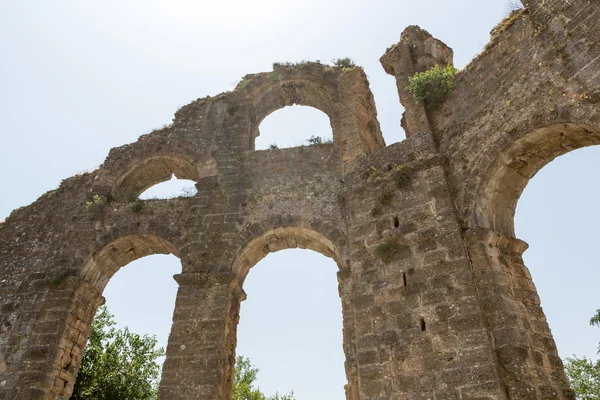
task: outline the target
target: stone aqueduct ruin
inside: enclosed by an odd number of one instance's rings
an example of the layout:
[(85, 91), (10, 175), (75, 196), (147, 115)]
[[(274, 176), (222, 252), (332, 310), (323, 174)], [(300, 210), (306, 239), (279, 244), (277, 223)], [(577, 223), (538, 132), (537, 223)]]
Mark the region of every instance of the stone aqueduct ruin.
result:
[[(396, 77), (399, 96), (406, 110), (403, 123), (408, 139), (386, 147), (381, 135), (372, 94), (362, 68), (346, 70), (314, 63), (276, 68), (273, 72), (248, 75), (235, 91), (195, 101), (179, 110), (171, 126), (141, 137), (137, 142), (112, 150), (100, 169), (70, 178), (29, 206), (14, 211), (0, 227), (0, 399), (67, 399), (71, 393), (95, 309), (103, 302), (102, 291), (113, 273), (133, 260), (155, 253), (172, 253), (180, 258), (183, 272), (175, 277), (179, 287), (159, 395), (160, 399), (230, 399), (240, 302), (244, 300), (243, 282), (250, 268), (270, 252), (296, 247), (312, 249), (336, 260), (340, 294), (342, 301), (347, 400), (435, 399), (574, 399), (529, 273), (520, 256), (528, 245), (514, 236), (513, 221), (516, 203), (528, 180), (549, 161), (571, 150), (600, 143), (600, 4), (598, 0), (534, 0), (495, 29), (486, 50), (457, 75), (454, 95), (432, 112), (413, 102), (406, 88), (409, 75), (452, 60), (452, 50), (417, 27), (406, 28), (399, 43), (388, 49), (381, 60), (386, 72)], [(252, 152), (260, 121), (272, 112), (292, 103), (315, 107), (330, 116), (334, 144)], [(172, 175), (197, 181), (198, 194), (192, 198), (146, 201), (142, 210), (132, 211), (130, 199)], [(85, 205), (95, 197), (102, 201), (91, 209)]]

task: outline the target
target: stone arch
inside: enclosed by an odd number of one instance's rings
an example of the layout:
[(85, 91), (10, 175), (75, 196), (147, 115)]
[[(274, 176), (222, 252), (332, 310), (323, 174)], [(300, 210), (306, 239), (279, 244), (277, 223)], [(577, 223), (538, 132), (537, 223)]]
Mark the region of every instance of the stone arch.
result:
[(237, 255), (232, 267), (232, 271), (237, 277), (240, 283), (244, 281), (251, 268), (270, 253), (286, 249), (297, 248), (313, 250), (327, 257), (332, 258), (341, 270), (341, 258), (340, 251), (336, 245), (323, 234), (312, 229), (301, 227), (281, 227), (266, 231), (246, 244)]
[(272, 72), (245, 76), (236, 89), (239, 94), (243, 95), (250, 112), (250, 130), (242, 145), (249, 150), (254, 150), (254, 141), (259, 133), (258, 128), (263, 119), (276, 110), (295, 104), (312, 107), (325, 113), (330, 119), (335, 148), (340, 150), (343, 162), (348, 163), (363, 155), (376, 152), (385, 146), (379, 123), (374, 99), (365, 72), (359, 66), (349, 70), (311, 62), (305, 62), (295, 65), (275, 64)]
[(284, 227), (272, 227), (263, 230), (247, 242), (236, 255), (232, 267), (232, 272), (240, 287), (241, 287), (251, 268), (268, 255), (279, 250), (298, 248), (312, 250), (334, 260), (339, 268), (337, 275), (338, 279), (338, 292), (341, 299), (343, 326), (343, 349), (346, 361), (344, 365), (348, 384), (343, 387), (348, 399), (358, 400), (358, 370), (356, 352), (356, 332), (354, 312), (354, 306), (352, 300), (352, 290), (353, 285), (348, 264), (343, 262), (346, 243), (337, 230), (320, 229), (313, 226), (286, 226)]
[[(514, 218), (517, 202), (530, 179), (547, 164), (557, 157), (580, 148), (600, 144), (600, 130), (588, 124), (578, 123), (555, 123), (527, 131), (513, 140), (508, 140), (501, 145), (494, 161), (477, 177), (479, 181), (467, 207), (471, 204), (472, 210), (466, 221), (468, 228), (464, 233), (472, 266), (479, 299), (485, 312), (484, 317), (492, 338), (492, 342), (500, 367), (500, 374), (509, 393), (535, 391), (535, 385), (543, 386), (551, 398), (574, 398), (540, 301), (534, 282), (521, 256), (529, 245), (515, 237)], [(544, 366), (549, 366), (556, 372), (551, 375), (545, 375)], [(528, 334), (528, 327), (534, 327), (535, 335)]]
[(587, 124), (567, 123), (560, 123), (542, 127), (531, 131), (503, 148), (484, 173), (481, 182), (474, 194), (472, 219), (469, 223), (475, 227), (486, 228), (510, 238), (514, 238), (514, 217), (517, 203), (528, 182), (537, 172), (554, 159), (571, 151), (584, 147), (600, 144), (600, 129)]
[(291, 79), (287, 80), (283, 80), (261, 89), (253, 101), (253, 121), (250, 148), (255, 149), (255, 140), (259, 135), (259, 126), (265, 118), (274, 112), (285, 107), (295, 105), (309, 106), (322, 112), (329, 117), (334, 139), (334, 143), (340, 138), (339, 125), (335, 109), (334, 100), (335, 91), (331, 88), (307, 79)]
[(78, 277), (71, 278), (74, 282), (73, 293), (67, 302), (68, 306), (68, 317), (56, 343), (59, 347), (54, 371), (55, 381), (52, 394), (61, 398), (68, 398), (72, 391), (82, 358), (89, 333), (91, 324), (97, 309), (104, 301), (102, 293), (110, 278), (121, 268), (133, 261), (146, 256), (157, 254), (172, 254), (178, 257), (178, 250), (171, 242), (154, 234), (132, 234), (114, 240), (104, 246), (85, 261)]
[(137, 162), (126, 172), (118, 179), (112, 192), (112, 196), (118, 200), (128, 200), (138, 196), (147, 189), (159, 183), (169, 180), (173, 174), (179, 179), (186, 179), (198, 182), (201, 178), (218, 174), (217, 171), (216, 161), (211, 157), (206, 160), (203, 164), (198, 165), (191, 160), (183, 156), (175, 154), (163, 154), (149, 157)]
[(82, 269), (80, 276), (82, 280), (89, 284), (101, 293), (110, 279), (118, 270), (131, 262), (143, 257), (156, 254), (172, 254), (179, 257), (178, 249), (170, 242), (155, 234), (132, 234), (117, 239), (109, 243), (96, 253), (87, 259)]

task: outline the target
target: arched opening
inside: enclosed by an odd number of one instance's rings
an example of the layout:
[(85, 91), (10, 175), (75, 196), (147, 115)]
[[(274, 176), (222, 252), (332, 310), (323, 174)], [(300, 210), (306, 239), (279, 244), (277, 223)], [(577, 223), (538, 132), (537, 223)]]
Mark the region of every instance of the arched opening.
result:
[(169, 334), (177, 284), (166, 278), (181, 271), (181, 265), (177, 257), (177, 249), (170, 242), (153, 234), (142, 234), (122, 237), (110, 243), (89, 258), (85, 263), (78, 278), (78, 282), (70, 312), (74, 322), (68, 322), (60, 344), (62, 352), (57, 379), (65, 381), (60, 385), (55, 385), (61, 392), (56, 395), (68, 395), (74, 386), (87, 341), (89, 330), (97, 309), (105, 299), (110, 312), (115, 315), (117, 327), (122, 328), (127, 325), (131, 331), (139, 334), (157, 335), (159, 346), (165, 347)]
[(241, 306), (237, 348), (236, 353), (249, 358), (254, 365), (260, 369), (257, 384), (266, 395), (289, 393), (292, 389), (298, 399), (331, 400), (345, 400), (344, 386), (347, 382), (344, 370), (344, 357), (342, 345), (342, 313), (336, 278), (337, 267), (334, 261), (312, 251), (295, 249), (280, 251), (270, 255), (253, 267), (244, 284), (244, 289), (248, 297)]
[[(353, 337), (351, 312), (340, 298), (343, 284), (334, 274), (340, 267), (340, 252), (336, 245), (321, 234), (310, 229), (293, 227), (287, 227), (269, 231), (248, 244), (237, 257), (233, 270), (243, 284), (248, 298), (241, 306), (237, 353), (249, 358), (261, 371), (258, 384), (269, 395), (287, 393), (292, 389), (299, 398), (324, 399), (344, 399), (348, 383), (356, 381), (344, 373), (345, 355), (352, 346), (347, 337)], [(297, 248), (314, 250), (309, 252)]]
[(596, 359), (599, 339), (598, 328), (590, 326), (589, 321), (600, 306), (597, 284), (600, 280), (600, 264), (597, 257), (597, 228), (600, 224), (600, 213), (596, 212), (600, 195), (600, 185), (596, 184), (600, 167), (600, 146), (577, 150), (560, 157), (546, 166), (529, 182), (518, 203), (515, 220), (516, 236), (529, 243), (529, 249), (523, 254), (523, 258), (533, 278), (560, 356), (563, 360), (574, 355)]
[[(482, 176), (477, 178), (481, 183), (474, 193), (477, 197), (472, 207), (474, 219), (470, 221), (473, 225), (466, 237), (469, 243), (469, 250), (475, 273), (475, 280), (501, 368), (500, 372), (508, 391), (516, 392), (525, 390), (541, 396), (541, 392), (550, 393), (552, 398), (561, 398), (558, 393), (566, 393), (564, 398), (571, 398), (572, 394), (556, 344), (545, 314), (545, 307), (534, 282), (540, 274), (547, 278), (551, 272), (543, 265), (537, 274), (532, 274), (523, 260), (524, 253), (528, 246), (522, 239), (531, 241), (531, 237), (516, 237), (514, 231), (514, 220), (517, 203), (530, 179), (555, 158), (580, 148), (600, 144), (600, 131), (590, 125), (578, 124), (556, 124), (520, 134), (517, 139), (502, 146), (501, 151)], [(569, 256), (569, 263), (559, 265), (560, 273), (558, 277), (562, 289), (554, 289), (551, 296), (561, 298), (565, 295), (566, 281), (579, 281), (574, 276), (578, 273), (572, 266), (573, 257)], [(568, 203), (551, 210), (552, 233), (556, 234), (555, 214), (568, 207)], [(542, 190), (533, 207), (542, 208), (541, 204), (548, 203), (547, 194)], [(572, 233), (560, 231), (559, 248), (565, 249), (565, 242)], [(560, 190), (566, 189), (558, 177), (549, 184)], [(541, 244), (540, 249), (547, 263), (551, 261), (546, 257), (551, 253)], [(592, 183), (597, 179), (590, 176)]]
[(179, 179), (173, 174), (170, 180), (159, 183), (149, 188), (139, 195), (139, 200), (166, 199), (170, 199), (180, 197), (193, 197), (197, 192), (194, 181), (185, 179)]
[[(191, 161), (179, 155), (171, 154), (151, 157), (137, 163), (118, 180), (113, 190), (112, 195), (115, 199), (123, 201), (132, 201), (136, 199), (147, 190), (159, 184), (170, 181), (174, 178), (181, 180), (192, 181), (191, 184), (196, 183), (203, 177), (217, 175), (216, 162), (212, 157), (199, 164), (196, 164)], [(164, 188), (157, 188), (158, 193), (164, 193)], [(189, 194), (195, 192), (192, 190), (187, 190), (184, 194)], [(167, 182), (167, 189), (172, 189)]]
[(258, 150), (296, 147), (317, 144), (325, 144), (333, 142), (333, 133), (329, 117), (324, 113), (314, 108), (306, 106), (293, 105), (284, 108), (272, 113), (265, 118), (260, 125), (259, 130), (259, 136), (256, 136), (255, 149)]
[(584, 124), (557, 124), (534, 130), (522, 136), (504, 149), (489, 167), (483, 177), (483, 181), (476, 193), (477, 198), (473, 207), (468, 207), (474, 214), (474, 225), (487, 228), (510, 237), (514, 237), (514, 218), (517, 202), (530, 179), (547, 164), (556, 158), (573, 150), (589, 146), (600, 144), (600, 129)]
[[(108, 283), (103, 293), (109, 311), (114, 315), (118, 328), (129, 327), (130, 331), (142, 335), (156, 336), (157, 346), (166, 349), (172, 322), (172, 318), (178, 286), (173, 276), (181, 273), (181, 262), (177, 257), (172, 255), (155, 255), (147, 256), (132, 262), (115, 273)], [(159, 360), (161, 366), (164, 361), (163, 356)]]
[[(273, 119), (275, 134), (268, 133), (270, 122), (267, 126), (267, 134), (257, 142), (254, 141), (262, 134), (259, 130), (259, 126), (264, 129), (262, 122), (274, 112), (289, 106), (308, 106), (300, 108), (293, 108), (284, 112), (288, 118), (294, 118), (300, 129), (305, 128), (315, 127), (326, 132), (333, 132), (330, 137), (333, 138), (337, 136), (334, 118), (333, 88), (322, 82), (316, 83), (306, 79), (287, 80), (287, 79), (265, 87), (260, 90), (253, 103), (254, 111), (254, 125), (251, 138), (250, 149), (268, 148), (272, 143), (280, 147), (293, 147), (303, 144), (296, 142), (298, 138), (283, 139), (288, 137), (292, 125), (289, 119), (282, 125), (284, 114)], [(308, 140), (311, 134), (300, 130), (300, 142)], [(268, 140), (281, 141), (286, 140), (280, 146)], [(318, 110), (322, 112), (327, 120), (322, 116), (317, 114), (314, 110)], [(296, 114), (296, 119), (291, 115)], [(328, 130), (325, 126), (331, 126)], [(307, 109), (312, 106), (313, 110)]]

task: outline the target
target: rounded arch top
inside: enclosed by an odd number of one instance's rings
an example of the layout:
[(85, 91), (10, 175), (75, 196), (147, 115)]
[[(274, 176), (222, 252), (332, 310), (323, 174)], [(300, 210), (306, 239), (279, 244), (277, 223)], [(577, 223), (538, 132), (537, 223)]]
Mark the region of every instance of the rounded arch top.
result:
[(538, 128), (524, 134), (517, 139), (503, 146), (495, 159), (479, 178), (479, 182), (472, 196), (472, 201), (465, 202), (465, 210), (471, 213), (466, 222), (470, 226), (486, 228), (503, 234), (509, 237), (514, 237), (514, 219), (517, 203), (529, 180), (546, 165), (556, 158), (573, 150), (594, 145), (600, 145), (600, 129), (586, 124), (562, 123)]
[(344, 163), (349, 163), (363, 155), (375, 152), (385, 146), (377, 116), (376, 107), (366, 74), (361, 67), (351, 67), (347, 68), (325, 65), (318, 62), (303, 62), (296, 64), (274, 64), (273, 72), (246, 75), (236, 88), (234, 98), (243, 102), (243, 108), (238, 104), (233, 105), (232, 110), (249, 110), (249, 131), (243, 139), (243, 149), (254, 150), (254, 140), (259, 134), (259, 125), (268, 115), (286, 106), (297, 105), (312, 107), (325, 113), (329, 118), (333, 136), (334, 148), (339, 149)]
[(242, 82), (251, 82), (245, 85), (252, 87), (251, 107), (252, 111), (252, 133), (250, 149), (254, 149), (254, 140), (259, 134), (259, 127), (263, 120), (272, 113), (287, 106), (298, 105), (312, 107), (322, 112), (328, 116), (335, 136), (336, 132), (335, 126), (337, 119), (335, 111), (338, 100), (338, 78), (341, 72), (338, 68), (335, 68), (318, 63), (303, 63), (293, 66), (274, 64), (273, 72), (246, 76)]
[(290, 79), (279, 81), (271, 85), (266, 87), (254, 97), (253, 104), (256, 129), (267, 116), (276, 111), (287, 106), (299, 105), (312, 107), (324, 112), (331, 120), (333, 115), (335, 91), (330, 87), (312, 81), (307, 79)]
[(147, 189), (157, 184), (170, 179), (172, 175), (179, 179), (185, 179), (197, 182), (203, 177), (209, 176), (217, 174), (217, 168), (215, 159), (210, 157), (201, 164), (197, 164), (185, 157), (177, 154), (164, 154), (149, 157), (137, 162), (119, 178), (112, 192), (113, 197), (118, 200), (125, 200), (138, 196)]
[(155, 234), (133, 234), (118, 238), (109, 243), (88, 258), (84, 264), (80, 276), (84, 282), (89, 284), (101, 294), (110, 279), (118, 270), (131, 262), (143, 257), (156, 254), (172, 254), (179, 257), (179, 252), (176, 246), (169, 241)]
[(250, 269), (270, 253), (286, 249), (299, 248), (312, 250), (331, 258), (337, 263), (338, 267), (342, 266), (340, 250), (334, 242), (321, 233), (309, 228), (293, 226), (295, 227), (282, 227), (268, 230), (250, 241), (240, 250), (236, 256), (233, 264), (232, 271), (238, 278), (240, 282), (244, 281)]

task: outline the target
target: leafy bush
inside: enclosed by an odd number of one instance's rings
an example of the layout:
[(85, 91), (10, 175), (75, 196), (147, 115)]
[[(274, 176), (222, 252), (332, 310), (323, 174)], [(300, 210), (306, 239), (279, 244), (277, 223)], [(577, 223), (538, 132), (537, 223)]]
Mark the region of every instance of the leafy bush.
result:
[(391, 204), (394, 197), (394, 193), (391, 191), (386, 191), (382, 193), (381, 193), (378, 198), (378, 203), (383, 206), (387, 206)]
[(139, 213), (143, 210), (144, 206), (144, 204), (142, 200), (136, 199), (135, 201), (131, 203), (130, 208), (131, 211), (135, 213)]
[(311, 137), (306, 141), (310, 144), (308, 145), (318, 145), (323, 144), (323, 138), (319, 136), (317, 136), (311, 135)]
[(390, 239), (378, 245), (375, 251), (378, 256), (386, 265), (391, 263), (395, 259), (400, 258), (407, 255), (410, 255), (410, 250), (408, 246), (400, 243), (397, 238), (390, 238)]
[(270, 143), (268, 147), (269, 150), (274, 150), (279, 149), (278, 145), (274, 143)]
[(450, 64), (445, 67), (437, 65), (426, 71), (418, 73), (409, 78), (409, 90), (413, 95), (415, 102), (420, 103), (424, 103), (427, 108), (434, 109), (444, 101), (452, 92), (454, 88), (454, 80), (457, 70)]
[(103, 196), (97, 194), (93, 196), (91, 201), (86, 201), (85, 208), (87, 212), (94, 214), (101, 214), (104, 212), (106, 204), (107, 204), (107, 199)]
[(394, 178), (399, 189), (403, 188), (410, 183), (410, 176), (408, 166), (405, 164), (400, 164), (394, 166), (393, 170)]
[(371, 181), (376, 179), (380, 177), (382, 172), (376, 167), (374, 166), (369, 166), (366, 171), (367, 175), (367, 181)]
[(343, 58), (340, 58), (332, 60), (332, 62), (335, 66), (340, 67), (341, 67), (343, 71), (351, 70), (352, 69), (356, 67), (356, 65), (353, 60), (347, 57)]

